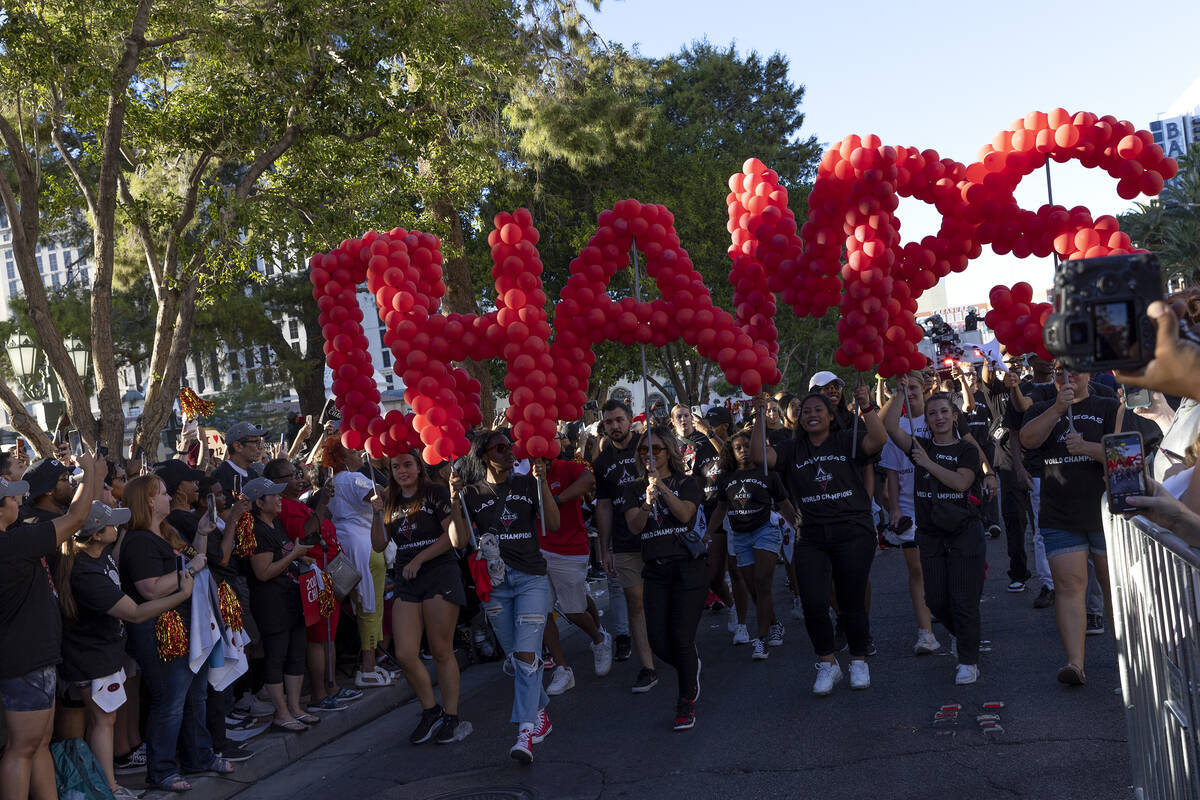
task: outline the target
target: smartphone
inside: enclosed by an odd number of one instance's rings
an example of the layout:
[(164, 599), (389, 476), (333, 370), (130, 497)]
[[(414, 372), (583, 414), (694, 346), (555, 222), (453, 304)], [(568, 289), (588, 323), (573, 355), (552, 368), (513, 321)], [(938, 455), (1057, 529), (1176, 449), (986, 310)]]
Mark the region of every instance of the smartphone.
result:
[(1120, 514), (1139, 510), (1126, 502), (1126, 498), (1135, 495), (1142, 495), (1146, 494), (1145, 462), (1143, 442), (1139, 432), (1127, 432), (1107, 435), (1101, 438), (1105, 456), (1105, 474), (1108, 491), (1108, 506), (1111, 513)]
[(1129, 386), (1122, 383), (1125, 407), (1129, 409), (1144, 408), (1150, 406), (1152, 401), (1149, 388)]
[(83, 447), (81, 437), (78, 430), (70, 430), (68, 436), (71, 452), (74, 457), (79, 458), (83, 456)]
[(24, 438), (18, 438), (16, 442), (16, 451), (18, 455), (24, 455), (26, 446)]
[(97, 452), (103, 457), (107, 458), (109, 451), (108, 447), (104, 445), (99, 445)]
[(215, 503), (215, 496), (212, 492), (207, 495), (207, 511), (210, 522), (215, 526), (217, 523), (218, 515)]
[(233, 477), (233, 493), (235, 497), (239, 497), (241, 495), (242, 485), (242, 481), (241, 476), (235, 473)]

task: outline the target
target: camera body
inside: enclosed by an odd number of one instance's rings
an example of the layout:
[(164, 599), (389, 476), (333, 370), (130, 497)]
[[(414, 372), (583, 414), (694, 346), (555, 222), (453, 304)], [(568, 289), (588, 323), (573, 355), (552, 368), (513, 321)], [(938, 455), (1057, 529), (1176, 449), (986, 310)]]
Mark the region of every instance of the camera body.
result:
[(1048, 351), (1072, 371), (1095, 373), (1114, 369), (1125, 370), (1137, 369), (1148, 363), (1155, 349), (1156, 327), (1146, 314), (1149, 303), (1163, 298), (1160, 266), (1153, 253), (1130, 254), (1061, 262), (1055, 277), (1055, 311), (1047, 319), (1044, 330), (1044, 342)]

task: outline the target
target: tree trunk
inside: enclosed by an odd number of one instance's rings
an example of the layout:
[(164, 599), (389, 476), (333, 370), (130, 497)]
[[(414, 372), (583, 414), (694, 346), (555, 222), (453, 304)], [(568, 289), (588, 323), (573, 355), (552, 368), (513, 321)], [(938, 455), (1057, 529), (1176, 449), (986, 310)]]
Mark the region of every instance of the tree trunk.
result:
[[(156, 328), (152, 364), (162, 364), (162, 374), (151, 373), (147, 378), (146, 396), (143, 411), (134, 434), (135, 442), (149, 452), (156, 452), (160, 434), (172, 412), (180, 389), (183, 370), (189, 351), (196, 310), (195, 303), (199, 279), (193, 276), (178, 295), (166, 288), (172, 302), (166, 303), (160, 298), (160, 310)], [(173, 307), (176, 311), (172, 325), (163, 312), (163, 307)]]
[(0, 401), (8, 412), (11, 419), (12, 426), (28, 440), (39, 457), (48, 457), (55, 454), (53, 443), (49, 436), (39, 428), (34, 418), (29, 415), (23, 404), (6, 382), (0, 379)]

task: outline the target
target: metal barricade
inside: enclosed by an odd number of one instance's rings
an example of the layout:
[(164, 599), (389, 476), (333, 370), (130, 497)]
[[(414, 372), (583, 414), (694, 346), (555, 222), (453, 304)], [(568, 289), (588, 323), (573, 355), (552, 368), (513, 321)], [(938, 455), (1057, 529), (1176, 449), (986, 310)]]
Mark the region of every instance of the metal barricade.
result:
[(1200, 549), (1194, 549), (1164, 529), (1141, 518), (1130, 520), (1105, 513), (1105, 521), (1117, 650), (1126, 715), (1135, 796), (1141, 800), (1200, 800), (1200, 739), (1196, 733), (1200, 720)]

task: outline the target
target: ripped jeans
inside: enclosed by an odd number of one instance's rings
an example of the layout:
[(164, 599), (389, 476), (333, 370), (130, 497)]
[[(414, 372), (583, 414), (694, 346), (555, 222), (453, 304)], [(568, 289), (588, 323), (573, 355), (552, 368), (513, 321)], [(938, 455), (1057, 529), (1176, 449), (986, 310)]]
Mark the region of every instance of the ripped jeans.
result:
[[(488, 619), (507, 656), (505, 666), (514, 676), (514, 696), (511, 723), (535, 723), (539, 712), (549, 701), (542, 684), (543, 664), (541, 657), (543, 632), (550, 609), (550, 584), (546, 575), (531, 575), (508, 566), (502, 584), (492, 587), (490, 600), (483, 604)], [(533, 664), (528, 664), (514, 657), (514, 653), (534, 653)]]

